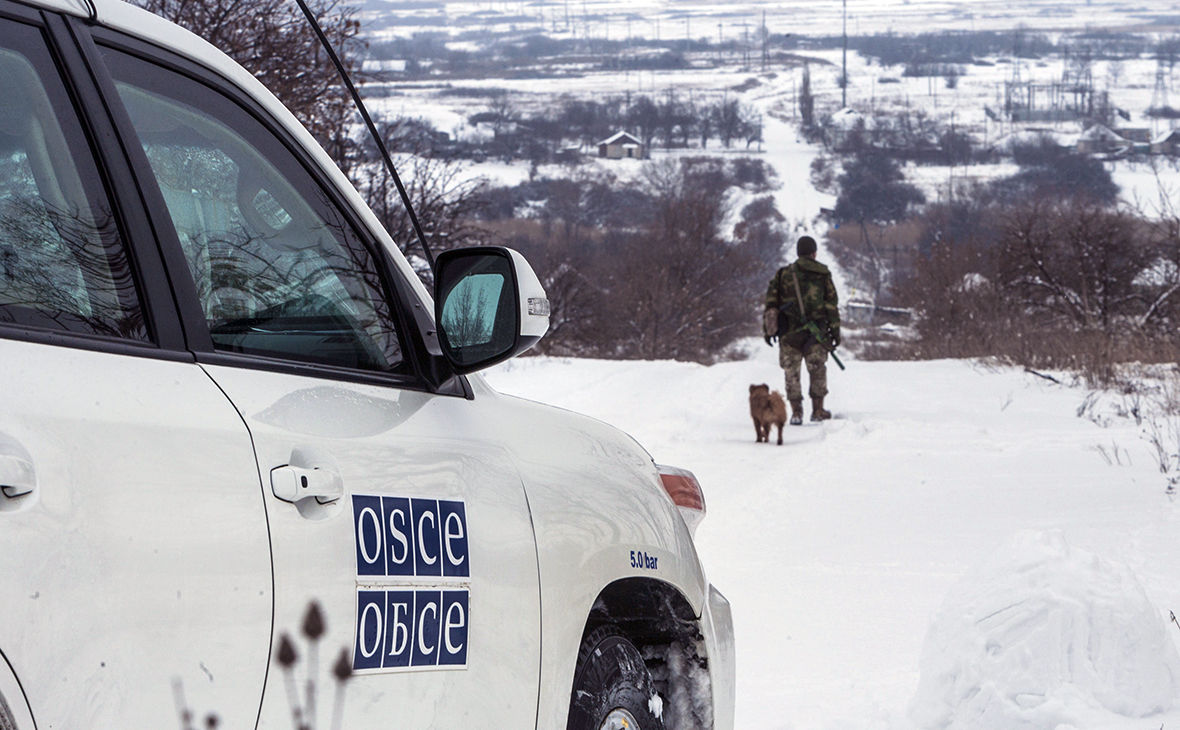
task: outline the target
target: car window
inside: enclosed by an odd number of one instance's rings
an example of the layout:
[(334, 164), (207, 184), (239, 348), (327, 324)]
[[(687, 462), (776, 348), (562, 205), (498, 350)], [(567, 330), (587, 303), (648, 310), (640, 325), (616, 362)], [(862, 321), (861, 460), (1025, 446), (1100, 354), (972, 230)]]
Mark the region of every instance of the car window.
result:
[(393, 371), (404, 359), (391, 308), (373, 259), (348, 222), (294, 156), (262, 123), (227, 97), (197, 81), (109, 48), (103, 52), (160, 188), (184, 253), (216, 349), (370, 370)]
[(39, 28), (5, 20), (0, 23), (0, 155), (0, 323), (140, 340), (149, 339), (124, 245), (90, 149)]

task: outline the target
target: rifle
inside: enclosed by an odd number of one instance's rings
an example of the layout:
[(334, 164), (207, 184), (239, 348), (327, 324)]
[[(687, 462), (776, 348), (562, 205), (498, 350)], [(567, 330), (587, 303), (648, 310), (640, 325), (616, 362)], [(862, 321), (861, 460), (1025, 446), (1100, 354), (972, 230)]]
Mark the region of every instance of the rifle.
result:
[[(806, 321), (802, 326), (795, 330), (796, 332), (800, 330), (806, 331), (813, 336), (818, 343), (826, 350), (833, 360), (841, 370), (846, 370), (845, 366), (836, 354), (836, 347), (830, 343), (830, 339), (826, 335), (814, 321)], [(787, 314), (786, 307), (779, 307), (780, 319), (780, 327), (786, 330)], [(780, 337), (788, 333), (783, 332)]]
[(812, 321), (807, 321), (802, 327), (811, 334), (816, 340), (828, 353), (841, 370), (847, 369), (836, 354), (834, 345), (830, 345), (827, 337), (822, 333), (816, 323)]

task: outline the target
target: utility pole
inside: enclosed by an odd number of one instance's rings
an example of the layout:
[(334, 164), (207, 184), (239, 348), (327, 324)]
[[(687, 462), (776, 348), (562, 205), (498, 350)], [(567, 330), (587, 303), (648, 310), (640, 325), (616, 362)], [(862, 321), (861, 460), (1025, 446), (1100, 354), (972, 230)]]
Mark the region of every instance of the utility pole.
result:
[(1157, 65), (1154, 88), (1151, 103), (1149, 110), (1155, 110), (1156, 114), (1153, 115), (1152, 128), (1153, 137), (1159, 135), (1161, 112), (1165, 114), (1169, 106), (1167, 87), (1167, 79), (1169, 75), (1165, 71), (1165, 64), (1164, 59), (1161, 54), (1157, 59)]
[(768, 35), (766, 23), (766, 12), (764, 8), (762, 12), (761, 37), (761, 66), (763, 71), (766, 70), (768, 62)]
[(842, 74), (841, 78), (842, 100), (842, 108), (847, 108), (847, 87), (848, 83), (847, 68), (847, 48), (848, 44), (847, 29), (847, 0), (842, 0), (842, 37), (843, 41), (842, 48)]
[[(954, 153), (952, 150), (948, 160), (948, 201), (953, 203), (955, 195), (954, 182), (954, 172), (955, 162)], [(950, 129), (951, 133), (950, 140), (951, 144), (955, 144), (956, 137), (955, 132), (955, 111), (953, 108), (950, 115)]]
[(746, 20), (742, 22), (743, 32), (743, 52), (743, 67), (748, 70), (749, 67), (750, 54), (749, 35), (749, 24)]

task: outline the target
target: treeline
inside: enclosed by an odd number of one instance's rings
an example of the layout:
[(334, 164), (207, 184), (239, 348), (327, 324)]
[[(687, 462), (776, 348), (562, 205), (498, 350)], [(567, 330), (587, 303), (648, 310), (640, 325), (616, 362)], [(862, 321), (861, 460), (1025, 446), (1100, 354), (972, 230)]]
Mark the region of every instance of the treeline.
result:
[[(1083, 373), (1094, 385), (1115, 383), (1121, 362), (1175, 362), (1180, 359), (1180, 216), (1175, 209), (1146, 213), (1118, 204), (1118, 189), (1100, 162), (1045, 141), (1013, 150), (1019, 170), (1011, 176), (957, 190), (953, 198), (916, 207), (920, 197), (898, 206), (908, 196), (895, 168), (877, 161), (880, 151), (860, 151), (845, 168), (836, 214), (844, 221), (860, 224), (837, 232), (848, 265), (862, 281), (878, 283), (878, 301), (909, 307), (915, 312), (914, 339), (896, 342), (880, 354), (925, 358), (993, 357), (1035, 368), (1069, 369)], [(863, 169), (859, 179), (848, 174)]]
[(502, 121), (514, 123), (516, 139), (501, 137), (503, 143), (519, 149), (525, 139), (538, 139), (547, 143), (552, 150), (572, 141), (585, 149), (594, 150), (594, 145), (620, 130), (627, 130), (641, 140), (646, 147), (679, 148), (699, 147), (705, 149), (712, 140), (726, 147), (741, 143), (747, 148), (762, 140), (762, 118), (759, 112), (735, 99), (702, 101), (669, 93), (659, 97), (644, 95), (609, 98), (601, 102), (588, 99), (565, 99), (550, 113), (519, 115), (510, 110), (492, 110)]
[[(423, 120), (398, 120), (402, 134), (410, 136), (414, 152), (444, 159), (468, 159), (478, 161), (494, 158), (506, 161), (527, 160), (538, 164), (565, 160), (574, 161), (581, 153), (597, 154), (597, 144), (621, 130), (627, 131), (639, 138), (647, 148), (707, 148), (711, 142), (728, 148), (739, 144), (748, 148), (762, 141), (762, 116), (756, 110), (734, 99), (703, 101), (670, 93), (658, 98), (646, 95), (609, 97), (603, 100), (565, 98), (545, 111), (529, 113), (517, 109), (510, 95), (502, 90), (455, 88), (444, 93), (484, 98), (486, 109), (470, 116), (467, 122), (484, 130), (488, 137), (457, 140), (435, 129)], [(404, 137), (393, 146), (404, 143), (409, 137)]]
[(930, 63), (971, 64), (978, 59), (1000, 56), (1015, 56), (1027, 58), (1038, 58), (1059, 53), (1059, 43), (1046, 34), (1023, 31), (986, 31), (964, 32), (946, 31), (905, 35), (891, 33), (850, 38), (849, 47), (883, 65), (904, 65)]
[[(455, 38), (439, 32), (424, 32), (370, 44), (368, 57), (378, 60), (405, 60), (407, 65), (403, 76), (410, 79), (472, 74), (507, 77), (528, 68), (529, 75), (544, 75), (543, 71), (534, 67), (541, 61), (567, 66), (566, 73), (581, 73), (587, 70), (653, 70), (690, 68), (694, 65), (688, 54), (709, 52), (715, 48), (706, 40), (678, 40), (660, 41), (638, 38), (627, 40), (555, 38), (541, 33), (520, 38), (516, 33), (498, 38), (489, 34), (466, 34), (479, 48), (456, 48), (451, 45)], [(732, 52), (732, 42), (719, 47)]]
[(821, 119), (802, 131), (812, 141), (821, 143), (827, 148), (846, 155), (855, 154), (866, 147), (876, 149), (898, 160), (937, 165), (959, 165), (994, 161), (998, 154), (995, 149), (983, 147), (975, 138), (950, 124), (929, 115), (924, 110), (906, 110), (890, 115), (878, 115), (860, 120), (851, 128), (837, 124), (831, 118)]
[[(860, 141), (855, 148), (848, 150), (838, 166), (830, 156), (818, 157), (812, 167), (812, 182), (819, 188), (836, 190), (837, 198), (831, 217), (841, 226), (830, 235), (848, 257), (844, 264), (878, 297), (890, 298), (896, 294), (893, 284), (912, 275), (916, 259), (930, 255), (936, 243), (972, 235), (979, 219), (969, 216), (933, 217), (939, 224), (934, 226), (924, 216), (946, 202), (926, 206), (926, 196), (904, 177), (900, 158), (887, 149)], [(1003, 210), (1030, 200), (1082, 200), (1102, 206), (1115, 206), (1119, 190), (1102, 162), (1043, 138), (1014, 146), (1010, 155), (1018, 170), (1012, 174), (986, 182), (954, 186), (943, 192), (955, 201), (969, 200), (990, 210)], [(953, 203), (960, 211), (962, 202)]]
[[(1166, 61), (1180, 55), (1180, 36), (1175, 35), (1163, 37), (1129, 32), (1095, 31), (1067, 34), (1050, 34), (1019, 29), (1007, 31), (946, 31), (911, 34), (889, 33), (848, 38), (849, 47), (883, 65), (915, 66), (937, 64), (966, 65), (991, 62), (996, 57), (1038, 59), (1051, 56), (1081, 58), (1088, 60), (1123, 59), (1148, 55), (1162, 58)], [(830, 37), (821, 42), (828, 46), (839, 45), (839, 37)]]
[(648, 163), (637, 180), (627, 183), (602, 175), (540, 180), (490, 191), (481, 218), (494, 237), (525, 253), (540, 275), (553, 305), (549, 335), (539, 344), (540, 351), (560, 355), (619, 358), (674, 359), (710, 362), (725, 357), (736, 338), (753, 334), (764, 284), (777, 264), (789, 232), (769, 193), (775, 183), (761, 161), (726, 162), (713, 158), (684, 158)]
[(1028, 366), (1080, 371), (1096, 384), (1114, 383), (1119, 364), (1129, 362), (1176, 362), (1180, 356), (1180, 244), (1176, 218), (1150, 219), (1088, 199), (1041, 197), (1018, 202), (968, 200), (932, 206), (923, 218), (930, 250), (918, 258), (915, 273), (897, 287), (901, 300), (920, 311), (913, 354), (922, 357), (969, 357), (994, 356)]

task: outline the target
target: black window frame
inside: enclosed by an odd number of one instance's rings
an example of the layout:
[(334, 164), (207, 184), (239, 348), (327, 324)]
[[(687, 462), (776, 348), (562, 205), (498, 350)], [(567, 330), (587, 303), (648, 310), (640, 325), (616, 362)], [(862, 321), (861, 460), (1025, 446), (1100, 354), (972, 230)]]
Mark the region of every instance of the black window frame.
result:
[[(108, 99), (107, 106), (157, 237), (187, 343), (197, 362), (425, 391), (470, 398), (473, 394), (465, 378), (453, 374), (443, 358), (430, 354), (416, 315), (423, 307), (385, 249), (369, 229), (353, 205), (340, 191), (298, 140), (250, 94), (215, 70), (148, 41), (105, 27), (89, 27), (77, 19), (71, 19), (75, 33), (83, 31), (79, 45), (95, 75), (99, 92)], [(260, 123), (292, 156), (352, 228), (357, 239), (367, 251), (382, 282), (383, 294), (391, 307), (408, 372), (392, 373), (348, 368), (256, 354), (234, 353), (215, 349), (172, 221), (153, 171), (101, 56), (100, 45), (189, 78), (228, 98)]]
[(194, 356), (185, 349), (171, 292), (162, 276), (163, 267), (155, 247), (146, 244), (152, 240), (141, 206), (128, 202), (126, 191), (132, 177), (108, 119), (103, 113), (102, 99), (65, 18), (56, 13), (0, 0), (0, 21), (24, 24), (39, 32), (60, 78), (72, 112), (79, 125), (115, 223), (134, 285), (148, 339), (141, 340), (0, 322), (0, 338), (66, 347), (171, 360), (194, 361)]

